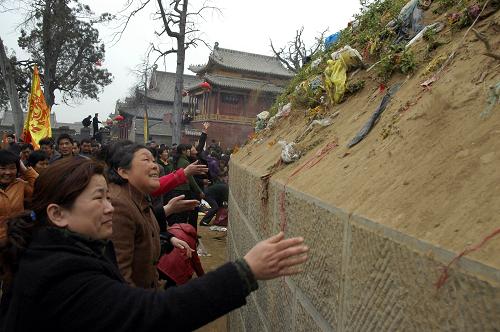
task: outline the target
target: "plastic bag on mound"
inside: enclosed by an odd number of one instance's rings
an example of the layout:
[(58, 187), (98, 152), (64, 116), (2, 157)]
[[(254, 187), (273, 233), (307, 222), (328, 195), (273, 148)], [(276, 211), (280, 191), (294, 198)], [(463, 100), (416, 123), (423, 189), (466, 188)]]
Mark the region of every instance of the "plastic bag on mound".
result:
[(332, 60), (327, 60), (327, 66), (324, 72), (325, 82), (325, 88), (330, 99), (333, 103), (338, 104), (344, 95), (346, 89), (347, 73), (352, 70), (363, 66), (363, 60), (359, 52), (347, 45), (340, 50), (331, 54)]
[(279, 109), (276, 115), (273, 116), (268, 120), (267, 125), (268, 128), (272, 128), (277, 122), (280, 118), (285, 117), (289, 115), (291, 110), (291, 103), (288, 103)]
[(295, 143), (291, 142), (292, 143), (287, 143), (287, 142), (282, 140), (277, 142), (282, 146), (281, 156), (281, 160), (285, 163), (290, 163), (299, 159), (300, 157), (300, 151), (295, 147)]

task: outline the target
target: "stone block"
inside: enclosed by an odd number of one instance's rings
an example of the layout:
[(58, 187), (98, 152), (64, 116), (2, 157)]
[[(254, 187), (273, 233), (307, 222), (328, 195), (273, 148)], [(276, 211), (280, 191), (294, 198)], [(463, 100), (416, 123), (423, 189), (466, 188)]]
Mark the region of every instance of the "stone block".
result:
[(331, 326), (336, 327), (340, 319), (340, 301), (342, 274), (342, 263), (344, 228), (347, 221), (347, 215), (339, 210), (328, 210), (316, 202), (310, 201), (308, 197), (291, 192), (287, 192), (285, 197), (286, 223), (285, 232), (287, 237), (302, 236), (310, 249), (308, 262), (304, 266), (305, 272), (292, 278), (307, 297)]
[(346, 316), (342, 329), (346, 331), (369, 330), (389, 330), (422, 331), (440, 330), (453, 331), (494, 331), (500, 324), (499, 290), (487, 283), (476, 278), (459, 272), (450, 274), (450, 278), (442, 288), (437, 290), (434, 283), (439, 279), (441, 264), (424, 254), (413, 251), (403, 244), (387, 238), (378, 233), (356, 225), (355, 221), (351, 224), (350, 233), (351, 240), (350, 257), (346, 270), (345, 299)]

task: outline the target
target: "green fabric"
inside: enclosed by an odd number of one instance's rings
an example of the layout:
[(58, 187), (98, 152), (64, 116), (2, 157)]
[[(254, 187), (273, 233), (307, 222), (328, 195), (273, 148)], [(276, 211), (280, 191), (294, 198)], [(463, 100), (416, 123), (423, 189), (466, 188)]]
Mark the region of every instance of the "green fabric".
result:
[(170, 161), (166, 164), (160, 159), (159, 158), (158, 163), (164, 168), (165, 174), (166, 175), (171, 173), (175, 170), (174, 169)]
[[(175, 190), (186, 191), (191, 191), (194, 193), (202, 194), (202, 191), (196, 182), (193, 176), (188, 176), (188, 183), (184, 184), (181, 185), (175, 188)], [(181, 156), (178, 161), (177, 164), (176, 170), (182, 168), (186, 168), (190, 163), (186, 156)]]

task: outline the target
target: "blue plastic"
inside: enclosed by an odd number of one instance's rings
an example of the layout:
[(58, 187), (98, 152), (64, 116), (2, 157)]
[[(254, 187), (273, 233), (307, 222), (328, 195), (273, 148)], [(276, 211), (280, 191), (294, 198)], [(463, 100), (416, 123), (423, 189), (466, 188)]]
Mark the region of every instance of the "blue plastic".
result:
[(325, 43), (325, 48), (327, 48), (338, 40), (340, 36), (340, 31), (339, 31), (325, 38), (324, 45)]

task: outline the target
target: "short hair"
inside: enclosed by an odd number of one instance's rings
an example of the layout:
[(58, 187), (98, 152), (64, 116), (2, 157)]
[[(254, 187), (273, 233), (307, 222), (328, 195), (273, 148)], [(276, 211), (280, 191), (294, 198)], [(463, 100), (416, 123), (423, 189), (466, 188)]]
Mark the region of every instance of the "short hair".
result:
[(49, 159), (47, 154), (44, 151), (38, 150), (31, 153), (28, 158), (26, 166), (28, 167), (32, 167), (36, 166), (37, 163), (41, 161), (47, 160)]
[(27, 149), (27, 148), (31, 150), (32, 152), (34, 149), (34, 148), (32, 144), (28, 143), (23, 143), (22, 145), (21, 143), (20, 149), (21, 147), (21, 151)]
[(43, 138), (39, 141), (39, 143), (40, 147), (42, 145), (47, 145), (51, 147), (53, 147), (54, 142), (52, 138), (47, 137)]
[(65, 133), (64, 133), (60, 135), (59, 136), (57, 139), (57, 145), (59, 145), (61, 140), (66, 139), (68, 139), (69, 140), (72, 145), (74, 141), (74, 140), (69, 134)]
[(74, 140), (73, 144), (76, 143), (77, 147), (80, 147), (80, 142), (78, 140)]
[(91, 140), (87, 138), (85, 138), (80, 141), (80, 145), (86, 143), (87, 143), (91, 144)]
[(11, 133), (6, 135), (8, 136), (6, 137), (9, 137), (15, 139), (15, 134)]
[(17, 165), (16, 166), (17, 171), (19, 171), (20, 167), (20, 157), (12, 152), (4, 149), (3, 149), (1, 150), (0, 151), (0, 166), (5, 166), (13, 164)]

